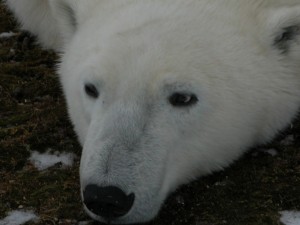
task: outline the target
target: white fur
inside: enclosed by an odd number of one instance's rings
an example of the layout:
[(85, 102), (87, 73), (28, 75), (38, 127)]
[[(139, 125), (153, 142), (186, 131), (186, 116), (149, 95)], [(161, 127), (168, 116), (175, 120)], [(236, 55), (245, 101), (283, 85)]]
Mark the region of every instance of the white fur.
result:
[[(132, 0), (122, 1), (88, 0), (83, 1), (75, 0), (7, 0), (10, 7), (21, 21), (25, 28), (36, 34), (45, 46), (63, 50), (62, 58), (59, 72), (66, 97), (71, 118), (83, 148), (80, 172), (82, 190), (87, 184), (110, 185), (118, 186), (128, 193), (135, 192), (136, 198), (132, 211), (112, 223), (128, 223), (148, 221), (154, 217), (168, 194), (178, 186), (198, 177), (224, 168), (234, 161), (251, 146), (268, 142), (295, 117), (300, 104), (300, 35), (295, 36), (293, 40), (287, 42), (288, 50), (284, 54), (274, 42), (287, 27), (300, 25), (300, 0), (226, 0), (222, 1), (200, 0), (156, 0), (150, 1)], [(177, 108), (168, 103), (168, 97), (175, 92), (188, 92), (197, 95), (199, 103), (187, 108)], [(97, 99), (91, 99), (84, 91), (84, 83), (93, 83), (98, 89), (101, 96)], [(72, 9), (72, 13), (63, 10), (62, 4)], [(92, 213), (88, 212), (94, 219), (103, 220)]]

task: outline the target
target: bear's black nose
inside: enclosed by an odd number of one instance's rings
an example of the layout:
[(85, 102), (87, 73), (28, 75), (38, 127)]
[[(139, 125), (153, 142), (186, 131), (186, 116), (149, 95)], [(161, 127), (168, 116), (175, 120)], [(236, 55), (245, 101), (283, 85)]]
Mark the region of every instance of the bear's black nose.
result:
[(135, 195), (132, 193), (127, 196), (122, 190), (117, 187), (111, 186), (104, 187), (100, 187), (94, 184), (91, 184), (86, 187), (83, 192), (84, 203), (89, 210), (95, 214), (104, 218), (110, 221), (112, 219), (126, 215), (132, 207), (134, 202)]

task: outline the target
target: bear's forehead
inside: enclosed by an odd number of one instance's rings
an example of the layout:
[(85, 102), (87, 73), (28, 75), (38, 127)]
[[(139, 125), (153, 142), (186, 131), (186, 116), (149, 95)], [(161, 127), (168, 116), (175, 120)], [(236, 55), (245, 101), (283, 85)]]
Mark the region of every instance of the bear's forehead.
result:
[[(208, 56), (216, 52), (214, 57), (223, 56), (218, 52), (225, 52), (236, 46), (240, 47), (245, 45), (243, 41), (251, 39), (258, 39), (254, 36), (259, 35), (256, 15), (250, 10), (246, 10), (245, 7), (233, 7), (236, 11), (232, 10), (230, 2), (235, 2), (237, 1), (225, 1), (229, 4), (209, 4), (204, 1), (200, 1), (199, 6), (194, 9), (184, 3), (182, 8), (178, 6), (166, 12), (162, 10), (155, 11), (142, 8), (137, 6), (127, 12), (125, 7), (124, 11), (119, 15), (113, 15), (117, 18), (106, 19), (105, 23), (101, 23), (102, 16), (92, 15), (90, 19), (100, 22), (87, 23), (80, 29), (77, 35), (77, 42), (81, 43), (84, 38), (84, 48), (76, 48), (80, 51), (84, 51), (84, 54), (92, 54), (97, 49), (107, 57), (111, 57), (120, 58), (119, 61), (134, 60), (143, 56), (154, 58), (156, 55), (159, 60), (166, 61), (171, 58), (175, 58), (179, 54), (191, 54), (191, 51), (202, 51), (204, 55)], [(220, 14), (220, 8), (225, 7)], [(190, 57), (180, 57), (187, 60)], [(173, 5), (180, 5), (178, 3)]]
[[(120, 17), (107, 19), (105, 24), (96, 22), (102, 18), (92, 15), (90, 19), (95, 21), (81, 28), (76, 34), (68, 55), (75, 66), (81, 68), (85, 66), (84, 70), (91, 71), (94, 76), (114, 85), (122, 84), (123, 86), (134, 87), (155, 82), (159, 83), (171, 76), (180, 79), (184, 76), (188, 80), (192, 80), (196, 75), (198, 81), (201, 76), (211, 77), (226, 76), (230, 73), (238, 72), (239, 68), (250, 71), (260, 70), (264, 67), (260, 65), (253, 69), (253, 63), (259, 63), (259, 61), (268, 61), (267, 56), (263, 54), (261, 46), (257, 23), (257, 13), (254, 7), (248, 10), (246, 2), (238, 3), (234, 0), (230, 0), (225, 3), (204, 1), (195, 10), (183, 3), (184, 7), (172, 8), (165, 16), (162, 10), (146, 12), (144, 14), (150, 13), (152, 16), (141, 14), (141, 8), (137, 7), (121, 13)], [(225, 12), (220, 14), (219, 9)], [(262, 2), (252, 0), (251, 2)], [(249, 20), (250, 16), (254, 18)], [(190, 16), (186, 16), (188, 12)]]

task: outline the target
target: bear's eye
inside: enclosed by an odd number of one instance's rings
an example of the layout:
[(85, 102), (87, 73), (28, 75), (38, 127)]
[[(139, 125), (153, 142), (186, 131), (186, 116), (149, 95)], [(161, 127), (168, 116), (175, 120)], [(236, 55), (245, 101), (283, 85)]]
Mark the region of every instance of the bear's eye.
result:
[(195, 94), (183, 93), (174, 93), (169, 97), (168, 101), (169, 99), (170, 104), (176, 107), (187, 107), (196, 104), (198, 101), (198, 99), (196, 95)]
[(99, 92), (95, 86), (95, 85), (88, 83), (89, 84), (85, 84), (84, 89), (86, 94), (90, 97), (95, 99), (99, 97)]

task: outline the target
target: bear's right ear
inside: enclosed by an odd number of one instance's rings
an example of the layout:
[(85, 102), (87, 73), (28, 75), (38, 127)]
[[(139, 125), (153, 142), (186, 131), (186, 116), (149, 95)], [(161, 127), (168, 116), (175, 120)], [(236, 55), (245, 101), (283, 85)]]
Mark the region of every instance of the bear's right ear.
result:
[(282, 55), (292, 55), (296, 54), (300, 57), (300, 5), (300, 4), (281, 7), (274, 9), (272, 9), (267, 12), (266, 25), (269, 38), (269, 44), (271, 39), (272, 47), (279, 51)]
[(77, 0), (50, 0), (49, 3), (53, 12), (53, 15), (56, 17), (60, 31), (61, 35), (63, 39), (64, 43), (66, 43), (71, 39), (77, 28)]

